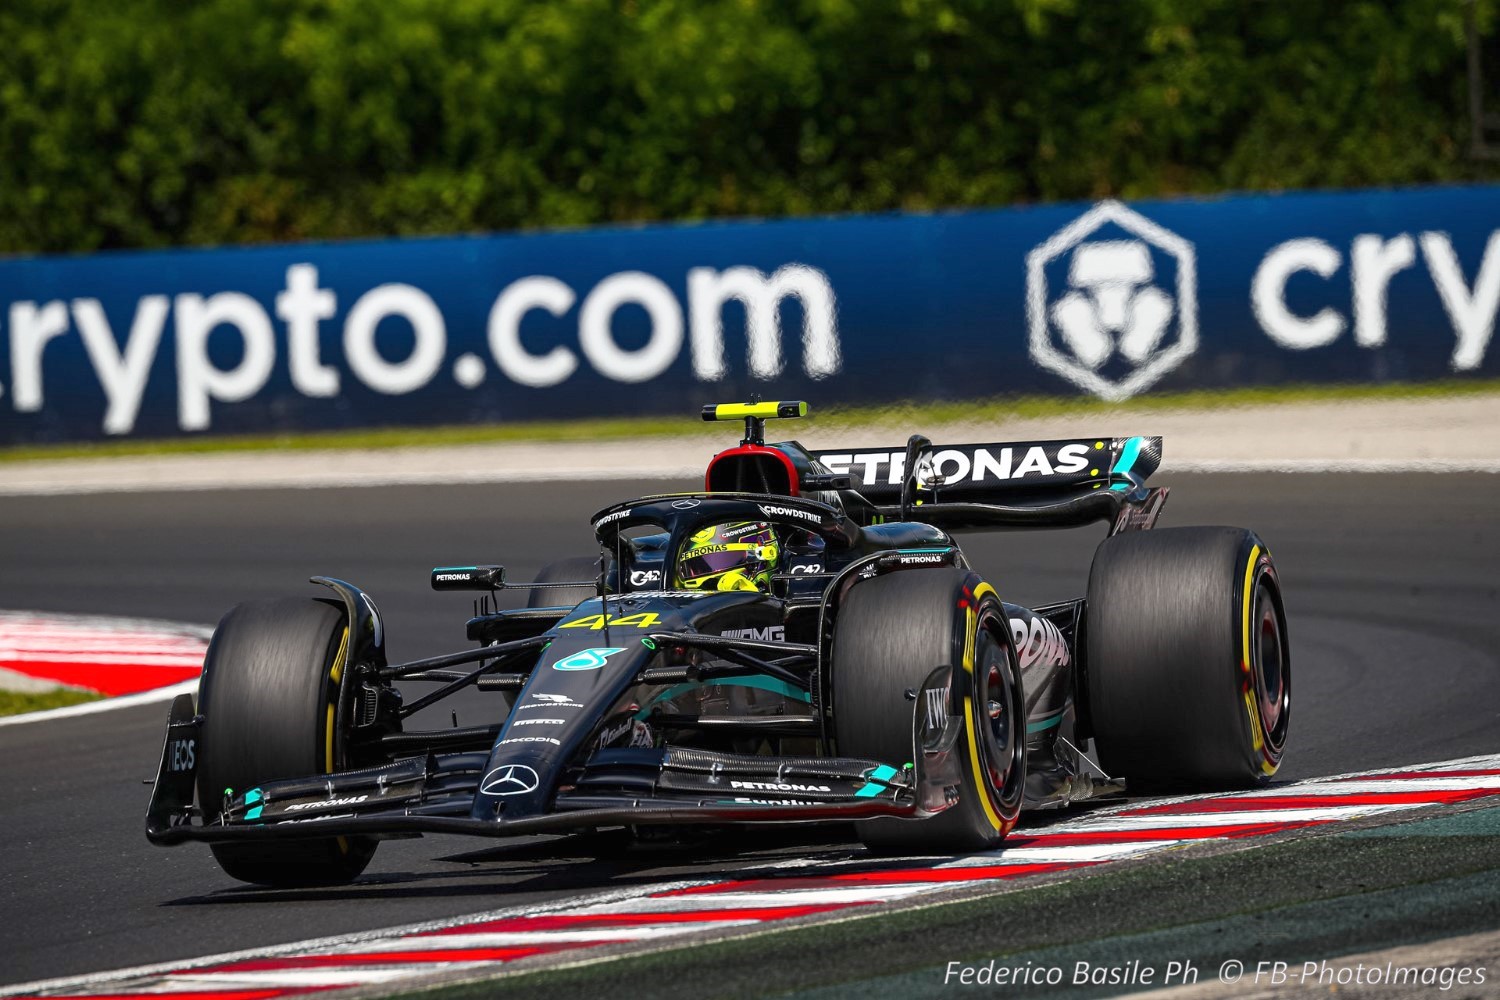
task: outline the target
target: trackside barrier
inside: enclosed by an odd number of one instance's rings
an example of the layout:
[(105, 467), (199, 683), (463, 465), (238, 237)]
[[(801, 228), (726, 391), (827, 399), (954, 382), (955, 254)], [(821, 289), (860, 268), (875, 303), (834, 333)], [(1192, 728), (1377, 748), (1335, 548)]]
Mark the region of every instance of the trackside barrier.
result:
[(0, 443), (689, 412), (705, 402), (751, 396), (856, 403), (1027, 393), (1125, 398), (1149, 391), (1315, 382), (1385, 382), (1500, 373), (1492, 340), (1500, 292), (1500, 185), (1376, 192), (1280, 195), (802, 220), (615, 228), (538, 234), (12, 259), (0, 263)]

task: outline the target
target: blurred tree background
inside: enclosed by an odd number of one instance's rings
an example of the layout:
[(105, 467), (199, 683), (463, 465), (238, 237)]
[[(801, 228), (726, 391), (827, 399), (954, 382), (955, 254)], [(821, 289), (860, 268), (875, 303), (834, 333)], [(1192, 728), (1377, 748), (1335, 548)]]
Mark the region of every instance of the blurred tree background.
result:
[(646, 220), (945, 208), (1102, 197), (1494, 179), (1500, 166), (1469, 158), (1464, 0), (415, 0), (4, 0), (0, 27), (0, 253), (477, 231)]

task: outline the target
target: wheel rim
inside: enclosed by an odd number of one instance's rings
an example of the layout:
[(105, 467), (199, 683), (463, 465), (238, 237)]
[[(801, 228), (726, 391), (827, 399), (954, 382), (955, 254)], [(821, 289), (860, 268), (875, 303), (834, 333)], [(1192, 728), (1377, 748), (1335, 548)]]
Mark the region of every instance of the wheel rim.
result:
[(1269, 588), (1261, 583), (1256, 589), (1254, 612), (1255, 634), (1252, 638), (1254, 665), (1252, 672), (1262, 724), (1267, 739), (1274, 746), (1280, 746), (1289, 704), (1289, 671), (1279, 610)]
[(976, 700), (980, 712), (979, 727), (983, 734), (981, 756), (996, 798), (1008, 807), (1018, 800), (1020, 783), (1023, 779), (1024, 727), (1019, 724), (1020, 708), (1012, 679), (1016, 673), (1009, 645), (996, 637), (994, 616), (986, 616), (980, 625), (974, 652), (974, 677), (981, 689)]

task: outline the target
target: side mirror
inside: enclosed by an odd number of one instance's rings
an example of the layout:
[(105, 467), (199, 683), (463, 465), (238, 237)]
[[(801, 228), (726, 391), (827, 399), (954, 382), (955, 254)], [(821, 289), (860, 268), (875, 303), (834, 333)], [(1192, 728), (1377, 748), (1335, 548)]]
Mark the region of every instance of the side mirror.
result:
[(497, 590), (503, 588), (505, 571), (503, 566), (497, 565), (437, 567), (431, 571), (431, 587), (435, 590)]
[(920, 478), (921, 466), (925, 458), (929, 458), (932, 446), (929, 439), (919, 434), (913, 434), (908, 440), (905, 459), (905, 476), (903, 480), (901, 494), (901, 516), (903, 520), (910, 520), (916, 503), (916, 493), (925, 487)]

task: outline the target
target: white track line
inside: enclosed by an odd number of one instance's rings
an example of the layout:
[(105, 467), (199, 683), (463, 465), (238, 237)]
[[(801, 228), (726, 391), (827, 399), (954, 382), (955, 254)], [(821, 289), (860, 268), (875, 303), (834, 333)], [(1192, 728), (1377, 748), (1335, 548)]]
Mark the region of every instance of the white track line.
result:
[(1500, 754), (1485, 754), (1445, 761), (1392, 767), (1363, 772), (1309, 779), (1307, 784), (1320, 784), (1328, 782), (1357, 780), (1368, 775), (1382, 775), (1424, 771), (1447, 771), (1500, 769)]
[[(788, 910), (803, 906), (849, 907), (855, 904), (908, 900), (967, 885), (982, 885), (990, 879), (898, 883), (907, 874), (895, 869), (884, 876), (898, 881), (873, 885), (867, 882), (836, 883), (824, 878), (811, 888), (763, 889), (769, 880), (753, 876), (754, 888), (732, 889), (733, 881), (707, 880), (705, 885), (726, 885), (725, 891), (695, 891), (705, 880), (647, 886), (422, 924), (187, 961), (9, 987), (0, 994), (103, 990), (113, 993), (180, 993), (188, 983), (209, 992), (255, 985), (303, 990), (404, 981), (440, 972), (500, 969), (499, 961), (460, 960), (450, 964), (428, 961), (392, 967), (362, 961), (353, 967), (317, 967), (318, 957), (442, 951), (519, 946), (562, 946), (601, 942), (663, 942), (693, 931), (773, 922), (774, 916), (688, 924), (648, 921), (651, 916), (707, 910), (732, 913), (736, 910)], [(1421, 808), (1428, 803), (1236, 811), (1227, 814), (1190, 811), (1162, 816), (1124, 816), (1143, 804), (1128, 802), (1065, 825), (1034, 829), (1025, 834), (1042, 835), (1244, 825), (1282, 825), (1309, 820), (1338, 820)], [(1379, 778), (1400, 772), (1455, 771), (1497, 768), (1500, 756), (1480, 756), (1355, 775), (1344, 775), (1265, 790), (1261, 798), (1293, 798), (1318, 790), (1323, 793), (1444, 792), (1458, 786), (1494, 790), (1494, 777), (1456, 778)], [(1045, 861), (1078, 864), (1157, 852), (1180, 842), (1173, 840), (1013, 850), (940, 861), (905, 861), (920, 872), (937, 868), (987, 867)], [(477, 930), (495, 921), (530, 917), (643, 916), (644, 924), (498, 931)], [(277, 960), (291, 968), (239, 972), (218, 968), (242, 960)], [(793, 874), (792, 885), (801, 877), (830, 876), (850, 865), (842, 862)], [(1189, 805), (1242, 797), (1237, 793), (1174, 799)], [(1210, 838), (1189, 837), (1180, 843), (1202, 843)]]
[(627, 480), (702, 480), (704, 466), (644, 465), (624, 468), (561, 467), (546, 469), (488, 466), (442, 470), (338, 472), (291, 476), (267, 475), (233, 479), (152, 480), (123, 478), (73, 482), (0, 482), (0, 497), (152, 492), (210, 492), (240, 490), (312, 489), (414, 485), (452, 485)]
[(195, 678), (180, 683), (135, 694), (89, 702), (55, 709), (10, 716), (0, 716), (0, 727), (59, 720), (170, 700), (180, 694), (196, 692), (199, 679)]
[[(163, 976), (248, 960), (300, 956), (349, 944), (381, 940), (394, 935), (413, 935), (456, 927), (508, 919), (549, 915), (558, 911), (558, 900), (541, 902), (427, 921), (402, 927), (393, 927), (219, 953), (194, 959), (163, 962), (121, 969), (0, 986), (0, 996), (12, 996), (17, 994), (82, 990), (107, 984), (113, 987), (152, 976)], [(567, 909), (569, 913), (577, 913), (588, 907), (630, 902), (648, 894), (704, 884), (703, 879), (597, 892), (574, 898), (578, 906)], [(610, 909), (603, 912), (618, 913), (619, 909)]]
[(71, 633), (66, 630), (35, 631), (0, 622), (4, 632), (4, 646), (20, 649), (130, 649), (143, 652), (180, 650), (194, 645), (201, 648), (202, 639), (196, 636), (154, 635), (140, 635), (133, 633), (109, 633), (95, 629), (81, 630)]
[(111, 632), (95, 628), (67, 629), (35, 629), (6, 622), (0, 622), (5, 642), (24, 648), (45, 648), (61, 644), (108, 648), (113, 647), (148, 648), (182, 646), (187, 643), (201, 643), (201, 638), (195, 635), (168, 633), (144, 634), (131, 631)]
[[(631, 941), (676, 936), (701, 930), (698, 926), (685, 922), (672, 924), (524, 931), (426, 934), (352, 945), (334, 952), (368, 953), (416, 950), (425, 951), (520, 947), (564, 943)], [(715, 922), (715, 926), (741, 926), (755, 924), (757, 919)]]
[(228, 991), (253, 987), (287, 986), (307, 988), (377, 984), (439, 972), (475, 967), (489, 963), (479, 962), (443, 962), (327, 968), (211, 973), (185, 973), (171, 978), (196, 991), (208, 988)]
[(129, 616), (115, 616), (27, 610), (0, 610), (0, 625), (8, 627), (52, 629), (66, 629), (75, 624), (81, 630), (114, 634), (157, 635), (164, 634), (208, 636), (212, 630), (206, 627), (167, 620)]
[(1037, 833), (1064, 835), (1084, 833), (1137, 831), (1143, 830), (1206, 827), (1246, 826), (1342, 820), (1420, 807), (1428, 803), (1335, 806), (1309, 809), (1280, 809), (1260, 811), (1160, 813), (1145, 815), (1116, 816), (1100, 820), (1090, 819), (1049, 827)]
[(941, 862), (936, 868), (984, 867), (1011, 864), (1083, 864), (1122, 859), (1146, 854), (1181, 843), (1177, 838), (1170, 839), (1054, 847), (1050, 846), (1003, 848), (992, 854), (978, 854)]
[[(414, 485), (451, 485), (633, 480), (702, 480), (702, 466), (656, 465), (605, 467), (561, 465), (549, 468), (524, 468), (504, 464), (469, 468), (311, 472), (295, 475), (278, 474), (248, 475), (240, 479), (201, 477), (176, 479), (121, 476), (69, 482), (43, 480), (0, 482), (0, 497), (79, 495), (115, 493), (312, 489)], [(1297, 458), (1293, 459), (1213, 460), (1165, 461), (1161, 473), (1500, 473), (1500, 459), (1422, 459)], [(24, 473), (24, 466), (17, 466), (16, 476)]]
[[(8, 662), (99, 663), (103, 667), (153, 666), (200, 669), (212, 629), (198, 625), (139, 618), (24, 611), (0, 611), (0, 668)], [(197, 676), (174, 684), (142, 692), (48, 710), (0, 717), (0, 727), (55, 721), (164, 701), (197, 690)]]
[(905, 898), (949, 887), (949, 883), (934, 882), (930, 883), (896, 883), (873, 885), (852, 884), (848, 887), (816, 889), (789, 889), (772, 891), (698, 892), (682, 895), (648, 895), (630, 900), (627, 911), (617, 904), (599, 904), (578, 908), (567, 907), (566, 911), (569, 916), (615, 915), (624, 912), (647, 915), (708, 910), (756, 909), (826, 905), (846, 906)]
[(71, 663), (98, 664), (101, 668), (139, 666), (158, 666), (201, 669), (204, 651), (200, 649), (195, 653), (151, 653), (124, 651), (113, 653), (103, 650), (88, 653), (52, 652), (0, 648), (0, 663), (32, 662), (37, 663)]
[(1243, 792), (1227, 796), (1248, 801), (1294, 797), (1316, 796), (1321, 797), (1399, 792), (1435, 792), (1477, 790), (1500, 788), (1500, 775), (1484, 776), (1420, 778), (1388, 780), (1349, 780)]
[[(278, 986), (297, 991), (410, 980), (439, 973), (499, 970), (505, 963), (461, 957), (467, 949), (554, 946), (588, 962), (587, 943), (669, 940), (700, 929), (769, 923), (801, 906), (820, 905), (841, 909), (858, 904), (910, 900), (968, 885), (995, 884), (990, 878), (920, 881), (922, 873), (946, 866), (940, 860), (905, 860), (915, 871), (888, 870), (889, 884), (830, 878), (849, 865), (841, 863), (791, 873), (786, 890), (774, 889), (774, 877), (757, 874), (741, 889), (732, 878), (661, 884), (406, 927), (247, 951), (232, 955), (10, 987), (5, 992), (181, 992), (187, 982), (211, 993), (252, 986)], [(1126, 803), (1073, 822), (1024, 832), (1039, 835), (1091, 832), (1141, 832), (1168, 826), (1193, 828), (1263, 823), (1274, 827), (1306, 820), (1337, 820), (1421, 808), (1420, 803), (1364, 806), (1331, 805), (1322, 809), (1247, 810), (1128, 816), (1141, 803)], [(1358, 775), (1343, 775), (1315, 782), (1283, 786), (1266, 793), (1299, 796), (1311, 786), (1380, 795), (1373, 786), (1396, 786), (1393, 791), (1416, 791), (1415, 786), (1466, 780), (1413, 778), (1360, 781)], [(1165, 850), (1176, 839), (1085, 846), (1078, 852), (1052, 854), (1053, 861), (1080, 864), (1111, 859), (1091, 852), (1095, 849), (1126, 856)], [(1021, 849), (949, 860), (946, 865), (958, 868), (1041, 859), (1049, 849)], [(749, 909), (772, 911), (770, 916), (686, 924), (651, 917), (708, 909), (723, 915)], [(1483, 756), (1369, 773), (1374, 774), (1477, 769), (1497, 766), (1500, 757)], [(365, 960), (364, 955), (454, 950), (456, 961), (391, 965)], [(553, 930), (482, 930), (496, 921), (518, 917), (563, 918)], [(594, 928), (567, 925), (570, 919), (594, 916), (646, 918), (641, 924), (609, 924)], [(268, 959), (288, 967), (238, 971), (221, 966), (240, 959)], [(317, 961), (320, 957), (350, 955), (357, 965), (329, 967)], [(1239, 797), (1221, 794), (1177, 799), (1190, 804)], [(725, 887), (723, 891), (686, 891), (706, 885)], [(1185, 837), (1180, 843), (1204, 842), (1206, 837)]]

